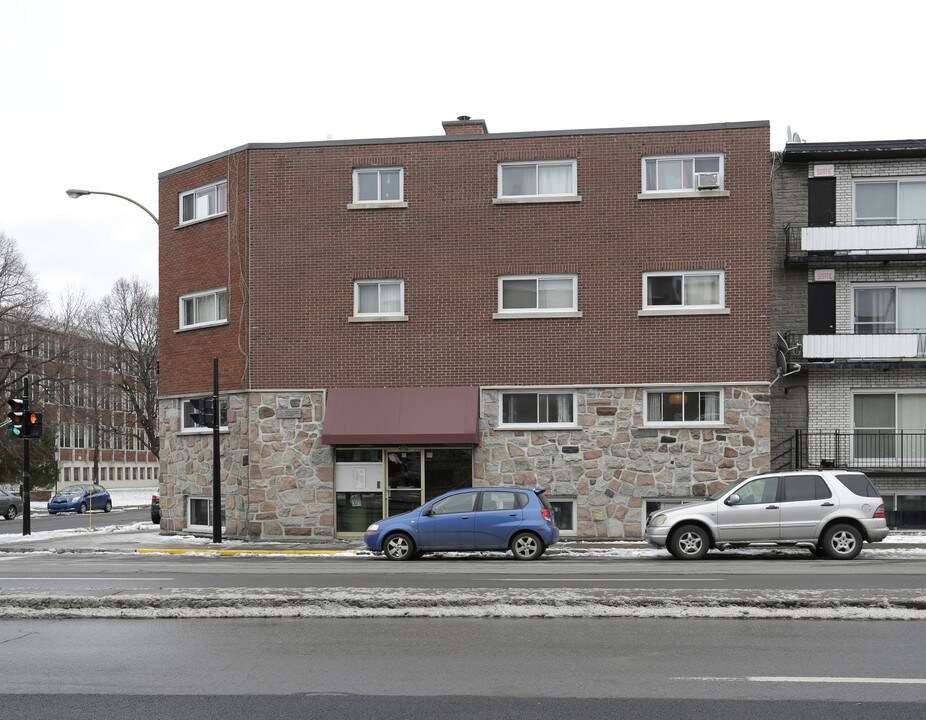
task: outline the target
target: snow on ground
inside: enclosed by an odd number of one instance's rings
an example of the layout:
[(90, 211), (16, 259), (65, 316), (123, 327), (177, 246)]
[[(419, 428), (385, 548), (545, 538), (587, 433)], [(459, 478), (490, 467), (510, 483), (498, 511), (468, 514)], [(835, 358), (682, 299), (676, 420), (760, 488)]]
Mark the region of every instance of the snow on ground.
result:
[[(158, 488), (153, 488), (127, 488), (109, 489), (110, 494), (114, 508), (139, 507), (150, 506), (152, 495), (158, 494)], [(33, 501), (29, 504), (33, 515), (47, 513), (47, 501)], [(59, 489), (64, 488), (63, 484)]]
[[(85, 592), (71, 589), (13, 592), (0, 594), (0, 618), (58, 618), (387, 617), (489, 617), (500, 618), (569, 617), (760, 618), (900, 620), (926, 620), (926, 593), (921, 590), (809, 590), (721, 591), (674, 589), (617, 591), (599, 588), (418, 590), (407, 588), (329, 588), (311, 589), (227, 588), (210, 590), (162, 588), (155, 592), (121, 590), (114, 595), (111, 588)], [(0, 544), (14, 551), (32, 542), (36, 552), (50, 553), (89, 548), (96, 552), (134, 553), (137, 548), (194, 550), (193, 557), (212, 558), (218, 557), (209, 538), (180, 535), (162, 535), (151, 522), (135, 522), (117, 526), (34, 532), (31, 536), (4, 535)], [(580, 559), (607, 558), (617, 561), (641, 559), (668, 559), (668, 553), (638, 541), (583, 542), (566, 540), (549, 549), (548, 556)], [(884, 544), (865, 545), (860, 560), (919, 560), (926, 557), (926, 532), (892, 533)], [(763, 560), (813, 560), (807, 549), (767, 546), (724, 551), (723, 558)], [(353, 562), (389, 562), (366, 551), (359, 540), (341, 544), (343, 551), (322, 555), (297, 556), (297, 561), (349, 560)], [(156, 488), (111, 490), (115, 514), (126, 508), (147, 507)], [(439, 553), (420, 559), (419, 564), (467, 559), (491, 564), (507, 560), (502, 553)], [(222, 550), (259, 547), (272, 550), (286, 548), (288, 543), (261, 542), (251, 543), (228, 539), (222, 541)], [(45, 514), (45, 503), (32, 503), (33, 514)], [(290, 557), (277, 552), (260, 557)]]
[[(31, 536), (5, 535), (0, 543), (4, 545), (28, 544), (37, 540), (63, 539), (73, 546), (83, 540), (103, 550), (119, 551), (116, 546), (120, 543), (142, 548), (203, 548), (202, 556), (214, 555), (208, 546), (212, 544), (210, 538), (181, 535), (162, 536), (152, 523), (142, 522), (123, 525), (95, 528), (91, 533), (87, 528), (33, 532)], [(641, 541), (624, 541), (620, 540), (585, 542), (565, 539), (548, 551), (551, 556), (586, 558), (639, 559), (667, 557), (667, 551), (654, 548)], [(926, 532), (892, 532), (883, 544), (865, 544), (861, 558), (898, 559), (926, 557)], [(158, 492), (157, 488), (110, 489), (114, 509), (149, 507), (152, 495)], [(809, 550), (803, 548), (773, 547), (742, 548), (724, 551), (724, 555), (731, 557), (760, 557), (769, 558), (808, 557)], [(362, 540), (357, 538), (355, 547), (337, 553), (312, 557), (320, 558), (373, 557), (362, 546)], [(261, 542), (253, 543), (223, 538), (222, 549), (231, 550), (246, 544), (252, 547), (256, 545), (272, 548), (286, 547), (286, 543)], [(503, 557), (500, 553), (441, 553), (436, 556), (427, 556), (425, 560), (440, 557)], [(47, 514), (46, 502), (31, 502), (32, 515)], [(906, 545), (910, 547), (887, 547), (886, 545)]]

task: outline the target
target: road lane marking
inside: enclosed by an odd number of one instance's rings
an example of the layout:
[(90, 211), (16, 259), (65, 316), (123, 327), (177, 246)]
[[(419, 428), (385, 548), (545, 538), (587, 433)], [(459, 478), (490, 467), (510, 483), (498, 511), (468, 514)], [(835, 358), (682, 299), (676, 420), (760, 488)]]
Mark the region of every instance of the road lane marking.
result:
[(708, 582), (721, 582), (725, 578), (659, 578), (637, 577), (628, 578), (620, 577), (603, 577), (581, 578), (558, 576), (550, 576), (546, 577), (517, 577), (499, 578), (499, 580), (510, 581), (535, 582), (571, 582), (575, 581), (586, 582), (597, 582), (601, 581), (614, 582)]
[(283, 549), (229, 549), (199, 548), (182, 549), (172, 548), (136, 548), (135, 552), (141, 554), (168, 554), (172, 555), (195, 554), (207, 554), (223, 556), (246, 555), (321, 555), (352, 554), (353, 550), (335, 550), (321, 549), (305, 550)]
[(706, 681), (725, 682), (757, 682), (776, 683), (861, 684), (893, 684), (926, 685), (926, 678), (889, 678), (867, 677), (816, 677), (810, 676), (806, 677), (798, 676), (748, 676), (746, 677), (677, 677), (671, 679), (678, 680), (702, 682)]
[(0, 576), (0, 582), (13, 581), (112, 581), (131, 581), (138, 580), (151, 581), (155, 580), (162, 581), (171, 581), (176, 579), (173, 577), (149, 577), (145, 576), (117, 577), (110, 576), (102, 577), (70, 576), (22, 577), (12, 577)]

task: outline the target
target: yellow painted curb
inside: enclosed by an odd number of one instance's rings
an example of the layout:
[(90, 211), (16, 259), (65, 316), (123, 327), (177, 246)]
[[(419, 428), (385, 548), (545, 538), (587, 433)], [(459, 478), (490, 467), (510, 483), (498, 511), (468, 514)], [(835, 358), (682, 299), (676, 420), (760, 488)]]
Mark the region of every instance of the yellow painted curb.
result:
[(198, 553), (207, 553), (225, 556), (248, 554), (267, 555), (324, 555), (348, 553), (355, 552), (352, 550), (288, 550), (282, 549), (278, 550), (260, 549), (234, 549), (222, 550), (210, 548), (192, 548), (186, 549), (158, 548), (136, 548), (135, 553), (156, 553), (176, 555)]

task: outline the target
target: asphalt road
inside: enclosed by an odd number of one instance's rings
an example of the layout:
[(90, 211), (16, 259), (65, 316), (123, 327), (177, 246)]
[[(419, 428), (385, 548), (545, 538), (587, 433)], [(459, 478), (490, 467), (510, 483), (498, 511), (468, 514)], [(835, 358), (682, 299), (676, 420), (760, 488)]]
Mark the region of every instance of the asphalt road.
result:
[(101, 587), (143, 591), (167, 587), (175, 589), (212, 588), (245, 588), (258, 589), (352, 587), (435, 589), (489, 588), (493, 589), (610, 588), (620, 592), (630, 589), (737, 590), (847, 590), (909, 591), (926, 589), (926, 558), (882, 560), (829, 561), (798, 553), (780, 559), (744, 558), (719, 554), (699, 563), (682, 563), (669, 557), (634, 559), (552, 557), (526, 564), (507, 557), (430, 557), (411, 563), (395, 563), (373, 556), (340, 559), (312, 556), (262, 557), (211, 557), (144, 555), (0, 553), (0, 588), (6, 592), (46, 588), (79, 590)]
[(322, 717), (407, 718), (650, 718), (654, 717), (731, 719), (830, 718), (875, 720), (921, 718), (926, 697), (922, 644), (926, 622), (814, 622), (688, 619), (344, 619), (233, 619), (188, 621), (0, 620), (0, 659), (4, 668), (3, 717), (123, 718), (127, 716), (185, 718)]
[[(114, 508), (110, 513), (106, 513), (101, 510), (83, 514), (71, 513), (65, 513), (54, 515), (39, 512), (30, 514), (30, 529), (32, 533), (55, 530), (89, 528), (91, 521), (94, 527), (107, 527), (117, 525), (122, 525), (145, 521), (150, 521), (150, 508)], [(11, 521), (0, 519), (0, 540), (4, 534), (23, 535), (23, 519), (21, 515)]]

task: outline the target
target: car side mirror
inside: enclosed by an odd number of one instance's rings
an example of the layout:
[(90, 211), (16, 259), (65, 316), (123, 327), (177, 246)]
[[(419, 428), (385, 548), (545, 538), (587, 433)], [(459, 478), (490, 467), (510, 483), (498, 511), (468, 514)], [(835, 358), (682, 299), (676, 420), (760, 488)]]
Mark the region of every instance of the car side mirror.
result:
[(725, 502), (726, 505), (733, 506), (739, 504), (741, 500), (740, 496), (734, 492)]
[(430, 516), (432, 513), (432, 507), (429, 506), (422, 511), (421, 515), (424, 516)]

